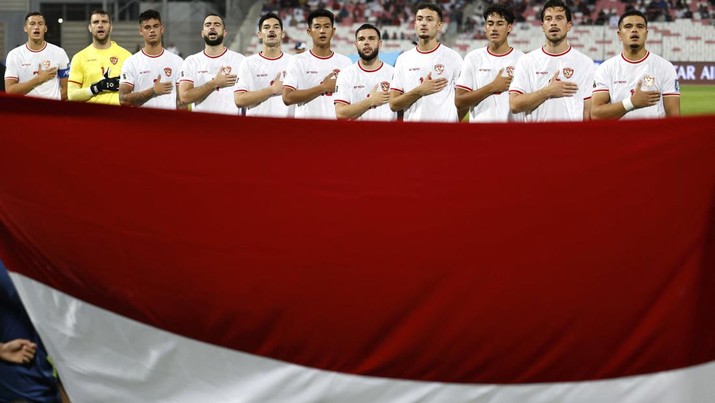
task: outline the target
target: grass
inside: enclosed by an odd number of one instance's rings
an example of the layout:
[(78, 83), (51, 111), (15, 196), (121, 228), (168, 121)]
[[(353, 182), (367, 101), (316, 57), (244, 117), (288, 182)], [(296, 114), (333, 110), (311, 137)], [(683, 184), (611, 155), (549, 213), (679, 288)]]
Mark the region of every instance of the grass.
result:
[(681, 85), (681, 115), (692, 115), (715, 114), (715, 85)]

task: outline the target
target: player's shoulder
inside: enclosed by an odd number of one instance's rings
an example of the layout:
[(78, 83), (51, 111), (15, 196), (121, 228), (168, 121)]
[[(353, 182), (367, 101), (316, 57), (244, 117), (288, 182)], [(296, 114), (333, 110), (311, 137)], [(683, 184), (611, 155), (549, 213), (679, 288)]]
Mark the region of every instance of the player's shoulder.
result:
[(594, 64), (593, 63), (593, 59), (577, 49), (571, 47), (568, 52), (572, 58), (579, 60), (581, 62), (588, 63), (586, 62)]
[(515, 57), (519, 58), (523, 57), (526, 53), (519, 49), (515, 48), (512, 47), (512, 51), (510, 52), (513, 57)]
[(333, 60), (341, 65), (346, 67), (352, 64), (353, 64), (353, 62), (349, 57), (339, 53), (335, 52), (333, 56)]
[(119, 52), (125, 59), (131, 56), (133, 54), (123, 47), (117, 44), (116, 42), (112, 41), (111, 44), (110, 49), (114, 51)]
[(246, 56), (238, 52), (228, 49), (227, 50), (227, 56), (228, 56), (234, 59), (242, 60), (246, 58)]
[(176, 63), (181, 63), (185, 60), (182, 57), (176, 54), (165, 49), (164, 48), (164, 52), (163, 56), (169, 60)]
[(23, 49), (25, 49), (26, 45), (24, 44), (14, 48), (8, 52), (7, 57), (6, 57), (8, 60), (15, 57), (19, 57), (22, 53), (24, 53)]
[(674, 65), (669, 61), (663, 57), (659, 55), (649, 51), (649, 57), (652, 57), (654, 62), (658, 64), (667, 66), (675, 68), (674, 67)]
[(454, 49), (443, 44), (440, 44), (438, 51), (439, 51), (450, 56), (451, 57), (458, 58), (459, 60), (463, 60), (461, 54)]
[(76, 53), (75, 54), (72, 59), (73, 60), (73, 64), (76, 62), (82, 62), (84, 58), (85, 58), (90, 54), (94, 52), (94, 48), (93, 48), (92, 44), (91, 44), (86, 47), (80, 50)]
[(464, 60), (471, 60), (480, 58), (487, 54), (487, 49), (485, 46), (481, 46), (470, 51), (465, 55)]

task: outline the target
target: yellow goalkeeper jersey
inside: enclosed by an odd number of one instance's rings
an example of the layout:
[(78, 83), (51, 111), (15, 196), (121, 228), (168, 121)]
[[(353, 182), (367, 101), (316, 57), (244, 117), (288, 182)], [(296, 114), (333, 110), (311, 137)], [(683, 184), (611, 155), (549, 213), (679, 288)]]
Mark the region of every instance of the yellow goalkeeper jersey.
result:
[[(91, 45), (76, 53), (73, 57), (70, 66), (69, 82), (70, 90), (73, 85), (77, 85), (81, 88), (87, 88), (96, 82), (102, 80), (105, 72), (109, 71), (108, 77), (119, 77), (122, 69), (123, 62), (132, 55), (130, 52), (118, 45), (112, 40), (111, 45), (108, 49), (98, 49)], [(85, 101), (87, 102), (119, 105), (119, 99), (118, 92), (113, 92), (105, 91)]]

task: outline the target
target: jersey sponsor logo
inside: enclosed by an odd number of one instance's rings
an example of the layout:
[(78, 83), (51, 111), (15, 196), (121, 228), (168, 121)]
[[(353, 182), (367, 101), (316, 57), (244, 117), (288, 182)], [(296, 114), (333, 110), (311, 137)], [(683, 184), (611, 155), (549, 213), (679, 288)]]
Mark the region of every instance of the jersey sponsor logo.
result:
[(550, 74), (546, 71), (538, 71), (537, 70), (536, 75), (541, 75), (541, 76)]
[(617, 85), (620, 84), (627, 84), (627, 81), (623, 80), (617, 80), (612, 83)]
[(222, 74), (227, 75), (229, 75), (231, 73), (232, 67), (230, 66), (224, 66), (221, 68)]
[(422, 69), (419, 67), (411, 67), (413, 68), (409, 68), (408, 71), (419, 71)]
[(22, 63), (21, 66), (23, 67), (27, 67), (31, 66), (31, 63)]
[(492, 70), (488, 68), (479, 68), (479, 70), (477, 71), (482, 72), (489, 72)]
[(306, 74), (318, 74), (318, 71), (314, 71), (310, 70), (312, 71), (306, 71)]
[[(352, 87), (354, 88), (352, 89), (361, 89), (366, 87), (363, 85), (356, 85)], [(337, 93), (337, 88), (336, 91)]]
[(515, 69), (515, 67), (513, 66), (507, 66), (505, 70), (507, 74), (509, 77), (513, 77)]
[(434, 67), (435, 72), (439, 75), (443, 74), (445, 67), (444, 65), (440, 64), (436, 64)]
[(114, 56), (111, 56), (113, 57), (109, 57), (111, 58), (109, 59), (112, 64), (115, 65), (117, 64), (119, 60), (118, 57)]
[(568, 79), (572, 77), (574, 73), (574, 69), (569, 67), (565, 67), (562, 71), (565, 78), (566, 77)]
[(380, 83), (380, 87), (383, 92), (388, 92), (390, 87), (390, 83), (386, 81), (384, 81)]
[(643, 84), (648, 87), (653, 86), (655, 82), (655, 76), (651, 75), (645, 75), (643, 78)]
[(264, 73), (262, 74), (257, 74), (256, 77), (266, 77), (269, 75)]
[(171, 77), (173, 71), (172, 70), (170, 67), (165, 67), (164, 69), (164, 73), (167, 77)]

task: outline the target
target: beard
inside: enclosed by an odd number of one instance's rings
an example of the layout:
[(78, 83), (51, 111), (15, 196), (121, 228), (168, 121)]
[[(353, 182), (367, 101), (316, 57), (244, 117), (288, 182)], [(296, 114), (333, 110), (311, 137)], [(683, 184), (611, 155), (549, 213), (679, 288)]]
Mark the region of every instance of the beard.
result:
[(365, 61), (371, 61), (377, 58), (379, 51), (376, 49), (370, 54), (363, 53), (361, 50), (358, 50), (358, 54), (361, 59)]
[(224, 37), (223, 35), (217, 35), (216, 39), (211, 40), (208, 36), (204, 36), (203, 38), (206, 44), (207, 45), (211, 46), (215, 46), (219, 45), (223, 43)]
[(103, 45), (107, 43), (109, 40), (110, 36), (105, 31), (104, 37), (100, 38), (98, 35), (94, 34), (93, 35), (93, 39), (98, 43)]

